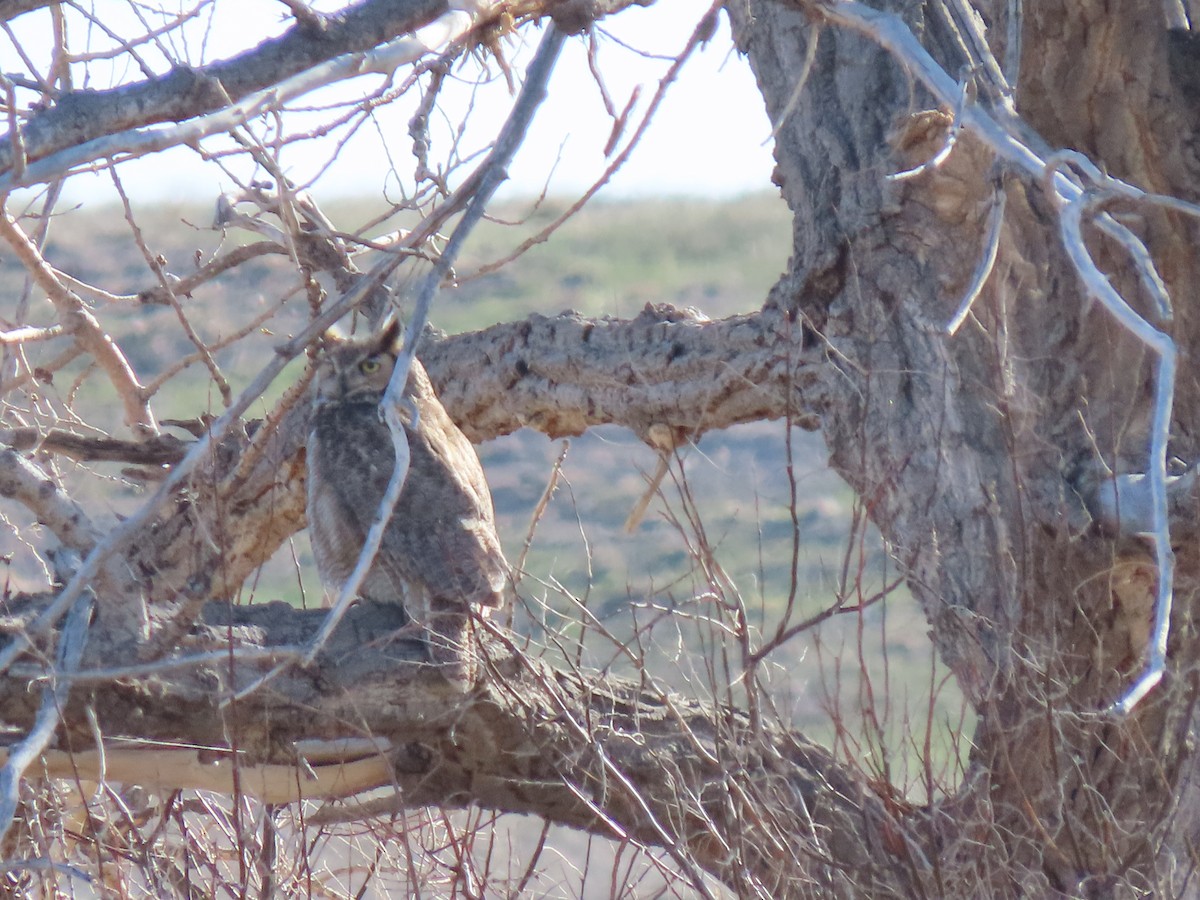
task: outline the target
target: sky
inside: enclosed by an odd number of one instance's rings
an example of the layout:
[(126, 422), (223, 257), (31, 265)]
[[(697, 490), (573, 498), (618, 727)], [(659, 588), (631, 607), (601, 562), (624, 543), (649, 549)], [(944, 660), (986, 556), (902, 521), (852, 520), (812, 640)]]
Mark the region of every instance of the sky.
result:
[[(609, 198), (671, 195), (722, 198), (771, 188), (770, 125), (746, 61), (733, 51), (725, 14), (714, 38), (686, 64), (678, 82), (672, 86), (637, 151), (600, 195)], [(562, 197), (584, 191), (607, 166), (603, 151), (614, 126), (588, 65), (583, 39), (570, 39), (554, 73), (549, 93), (501, 191), (501, 197), (538, 195), (544, 188)], [(672, 57), (684, 47), (695, 23), (709, 6), (701, 0), (660, 0), (651, 8), (632, 7), (600, 24), (598, 65), (615, 108), (622, 109), (640, 84), (632, 122), (645, 110), (668, 63), (628, 49)], [(370, 126), (360, 130), (331, 160), (332, 142), (302, 142), (283, 148), (281, 160), (292, 181), (304, 183), (321, 172), (312, 189), (322, 198), (377, 194), (388, 186), (389, 154), (401, 172), (413, 170), (408, 124), (414, 105), (403, 101), (380, 109)], [(212, 196), (232, 188), (232, 180), (189, 148), (181, 148), (122, 166), (123, 185), (139, 201)], [(291, 25), (279, 0), (222, 0), (188, 55), (210, 60), (232, 56)], [(454, 112), (472, 104), (469, 130), (459, 139), (466, 152), (485, 148), (508, 112), (513, 98), (501, 76), (473, 93), (468, 64), (443, 94), (445, 116), (433, 134), (435, 152), (460, 117)], [(21, 16), (14, 25), (24, 49), (36, 57), (48, 47), (48, 13)], [(78, 202), (102, 202), (116, 198), (107, 176), (81, 176), (72, 180), (66, 199)], [(381, 83), (377, 75), (329, 86), (300, 102), (306, 105), (364, 95)], [(532, 54), (538, 34), (527, 29), (504, 40), (504, 53), (518, 65)], [(138, 72), (105, 71), (102, 63), (92, 63), (91, 84), (101, 88), (115, 80), (141, 77)], [(77, 26), (68, 32), (73, 47), (102, 45), (105, 39), (94, 27)], [(11, 44), (0, 38), (0, 70), (7, 73), (24, 69)], [(118, 31), (124, 4), (106, 0), (93, 6)], [(234, 170), (240, 178), (254, 175), (249, 169)], [(220, 139), (211, 139), (207, 149), (220, 148)], [(122, 26), (134, 33), (136, 22)]]

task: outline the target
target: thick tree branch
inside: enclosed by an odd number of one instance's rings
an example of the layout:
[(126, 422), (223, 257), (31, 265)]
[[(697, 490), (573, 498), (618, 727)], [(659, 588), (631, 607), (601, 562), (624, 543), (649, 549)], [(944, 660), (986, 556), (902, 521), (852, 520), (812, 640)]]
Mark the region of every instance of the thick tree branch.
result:
[(591, 319), (570, 312), (554, 317), (535, 315), (523, 321), (497, 325), (481, 331), (427, 342), (421, 356), (444, 405), (472, 440), (480, 441), (530, 427), (554, 437), (579, 434), (595, 424), (621, 424), (654, 445), (649, 429), (666, 425), (684, 439), (735, 424), (790, 415), (796, 424), (815, 429), (820, 401), (806, 392), (817, 384), (825, 350), (800, 324), (774, 308), (747, 315), (712, 321), (697, 313), (665, 305), (649, 306), (633, 320)]
[[(83, 147), (106, 136), (126, 134), (132, 142), (129, 146), (110, 144), (50, 167), (55, 173), (83, 161), (133, 152), (144, 153), (204, 136), (196, 131), (180, 132), (176, 138), (155, 142), (153, 136), (135, 131), (166, 122), (182, 123), (225, 109), (286, 80), (347, 54), (368, 52), (397, 37), (415, 32), (448, 12), (447, 0), (364, 0), (334, 13), (306, 18), (281, 35), (235, 57), (202, 67), (178, 66), (164, 75), (106, 90), (75, 90), (62, 93), (53, 106), (31, 113), (20, 127), (21, 166), (25, 167), (65, 150)], [(598, 17), (621, 9), (633, 0), (610, 0), (581, 7), (577, 2), (544, 3), (545, 13), (564, 21), (563, 29), (571, 34)], [(15, 176), (13, 135), (0, 141), (0, 177), (8, 173), (6, 184), (34, 184), (51, 176), (51, 171), (30, 171), (25, 181)], [(222, 130), (238, 123), (237, 119), (214, 124), (214, 130)], [(523, 14), (532, 16), (537, 9), (529, 8)]]
[[(660, 450), (664, 433), (677, 443), (739, 423), (790, 416), (795, 424), (815, 428), (821, 404), (818, 388), (826, 350), (815, 340), (804, 346), (807, 333), (774, 306), (755, 314), (716, 320), (664, 305), (648, 308), (632, 320), (590, 319), (571, 314), (495, 326), (484, 331), (423, 341), (421, 356), (451, 417), (477, 442), (528, 426), (552, 436), (578, 434), (595, 425), (620, 423)], [(127, 544), (128, 571), (140, 573), (150, 604), (179, 601), (181, 592), (193, 598), (198, 575), (212, 596), (227, 598), (291, 535), (305, 527), (304, 447), (308, 431), (309, 405), (301, 399), (272, 424), (254, 433), (255, 451), (243, 460), (251, 437), (246, 430), (234, 431), (194, 474), (186, 498), (182, 495)], [(81, 459), (120, 461), (150, 465), (177, 463), (193, 445), (164, 435), (147, 443), (91, 438), (53, 430), (37, 447)], [(32, 446), (37, 438), (29, 428), (0, 432), (20, 448)], [(21, 493), (8, 494), (24, 503)]]
[(3, 0), (0, 4), (0, 21), (8, 21), (24, 13), (50, 6), (54, 0)]
[[(41, 430), (33, 427), (0, 429), (0, 443), (18, 451), (37, 450), (64, 456), (81, 461), (108, 461), (153, 466), (177, 463), (187, 451), (188, 444), (171, 434), (159, 434), (143, 441), (123, 440), (106, 436), (81, 435), (62, 429)], [(7, 496), (12, 496), (1, 490)]]
[[(238, 662), (237, 651), (297, 645), (319, 628), (324, 612), (295, 610), (283, 604), (237, 607), (209, 604), (185, 653), (222, 644), (231, 633), (238, 645), (226, 660), (190, 668), (162, 671), (149, 678), (99, 678), (74, 696), (62, 719), (69, 724), (86, 722), (86, 706), (95, 711), (102, 733), (214, 747), (217, 752), (197, 751), (191, 766), (173, 750), (169, 762), (147, 757), (144, 778), (179, 779), (173, 786), (221, 786), (211, 772), (199, 774), (202, 759), (223, 758), (234, 740), (258, 788), (285, 783), (267, 764), (294, 764), (294, 742), (319, 737), (330, 741), (368, 736), (390, 742), (386, 766), (358, 751), (351, 787), (395, 784), (397, 804), (459, 807), (473, 804), (504, 812), (539, 814), (561, 824), (672, 849), (748, 896), (841, 896), (852, 888), (886, 896), (903, 891), (895, 856), (906, 854), (903, 827), (859, 777), (802, 736), (727, 707), (717, 708), (608, 676), (561, 672), (511, 649), (503, 638), (488, 642), (490, 675), (475, 693), (463, 698), (420, 662), (425, 655), (419, 642), (370, 640), (399, 626), (395, 606), (361, 605), (352, 609), (312, 668), (290, 670), (245, 700), (222, 710), (220, 700), (261, 673), (270, 662)], [(22, 726), (30, 722), (36, 702), (20, 672), (0, 682), (0, 719)], [(64, 733), (60, 749), (94, 750), (92, 733), (82, 728)], [(83, 669), (105, 659), (105, 649), (89, 647)], [(347, 789), (326, 778), (329, 795), (341, 796)], [(306, 780), (302, 769), (293, 773), (292, 783)]]
[[(366, 0), (323, 18), (320, 30), (300, 22), (281, 35), (229, 60), (220, 61), (201, 68), (179, 67), (163, 76), (108, 90), (79, 90), (63, 94), (55, 105), (31, 116), (21, 129), (26, 160), (31, 162), (62, 149), (131, 128), (169, 121), (182, 121), (217, 110), (252, 93), (344, 53), (368, 50), (400, 34), (408, 33), (432, 21), (448, 9), (444, 0)], [(0, 172), (10, 171), (13, 163), (11, 137), (0, 143)]]
[[(621, 424), (658, 448), (657, 428), (668, 427), (683, 440), (741, 423), (791, 416), (794, 424), (810, 429), (818, 427), (821, 401), (817, 388), (826, 351), (816, 338), (776, 309), (718, 320), (662, 304), (645, 308), (635, 319), (590, 318), (571, 313), (496, 325), (485, 330), (449, 336), (427, 335), (419, 354), (449, 414), (474, 442), (483, 442), (529, 426), (552, 437), (581, 434), (591, 426)], [(0, 441), (18, 450), (37, 449), (82, 460), (125, 462), (144, 465), (171, 464), (181, 459), (190, 444), (167, 434), (141, 442), (80, 435), (58, 429), (43, 433), (33, 428), (0, 429)], [(293, 415), (299, 420), (283, 426), (291, 452), (297, 451), (307, 429), (307, 411), (302, 404)]]

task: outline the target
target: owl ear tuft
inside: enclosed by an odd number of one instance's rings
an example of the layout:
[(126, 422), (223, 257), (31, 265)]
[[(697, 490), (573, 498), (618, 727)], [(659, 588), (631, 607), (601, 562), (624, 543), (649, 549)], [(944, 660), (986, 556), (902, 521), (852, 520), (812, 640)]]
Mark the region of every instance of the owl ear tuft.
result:
[(401, 333), (401, 324), (398, 318), (392, 317), (384, 329), (379, 335), (377, 339), (377, 345), (379, 349), (394, 352), (398, 352)]
[(318, 348), (323, 351), (327, 351), (339, 345), (347, 342), (348, 338), (335, 326), (332, 326), (325, 330), (318, 339)]

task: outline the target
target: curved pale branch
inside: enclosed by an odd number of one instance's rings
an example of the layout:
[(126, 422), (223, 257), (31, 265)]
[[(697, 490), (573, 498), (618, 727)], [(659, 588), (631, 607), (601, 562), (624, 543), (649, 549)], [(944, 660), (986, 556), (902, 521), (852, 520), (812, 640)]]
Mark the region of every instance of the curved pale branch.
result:
[(15, 255), (53, 304), (65, 331), (71, 334), (79, 346), (91, 355), (109, 378), (124, 407), (126, 424), (140, 435), (157, 435), (157, 427), (142, 388), (129, 362), (114, 341), (106, 334), (93, 314), (78, 297), (59, 280), (25, 233), (6, 211), (0, 209), (0, 238), (7, 242)]
[(101, 534), (82, 507), (64, 492), (38, 468), (10, 447), (0, 450), (0, 496), (15, 499), (36, 515), (38, 522), (48, 527), (64, 545), (79, 553), (88, 553), (100, 538)]

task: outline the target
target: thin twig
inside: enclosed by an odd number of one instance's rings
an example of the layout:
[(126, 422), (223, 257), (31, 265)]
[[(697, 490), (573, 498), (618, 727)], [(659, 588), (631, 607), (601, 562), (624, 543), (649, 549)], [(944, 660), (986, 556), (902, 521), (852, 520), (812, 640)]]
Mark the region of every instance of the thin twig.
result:
[(26, 367), (23, 372), (0, 383), (0, 397), (33, 381), (47, 381), (55, 374), (84, 353), (83, 349), (77, 343), (73, 343), (55, 357), (42, 365), (31, 367)]
[(27, 162), (21, 123), (18, 114), (19, 107), (17, 102), (15, 86), (9, 78), (0, 75), (0, 87), (4, 90), (6, 97), (7, 115), (13, 151), (12, 171), (18, 178), (24, 174)]
[(1006, 194), (1002, 186), (996, 190), (989, 216), (988, 230), (984, 245), (984, 252), (972, 276), (972, 280), (956, 312), (945, 327), (946, 333), (951, 336), (955, 335), (969, 314), (973, 305), (990, 277), (998, 254), (1006, 203)]
[(624, 533), (633, 534), (638, 530), (648, 508), (654, 497), (658, 492), (668, 472), (672, 457), (673, 450), (659, 450), (655, 473), (648, 479), (646, 488), (632, 508), (625, 521), (623, 527)]
[(1005, 56), (1002, 66), (1003, 73), (1011, 94), (1013, 86), (1019, 83), (1022, 44), (1023, 6), (1022, 0), (1008, 0), (1007, 6), (1006, 25)]
[[(704, 881), (704, 877), (686, 851), (681, 839), (660, 822), (650, 804), (632, 781), (610, 757), (601, 744), (594, 740), (594, 732), (578, 720), (558, 685), (551, 679), (546, 677), (512, 643), (509, 636), (493, 632), (505, 644), (513, 655), (542, 686), (558, 708), (561, 722), (591, 746), (606, 778), (610, 778), (623, 788), (630, 803), (640, 810), (646, 821), (662, 842), (663, 848), (687, 875), (698, 894), (710, 900), (716, 900)], [(627, 833), (592, 799), (569, 780), (564, 778), (563, 783), (591, 808), (619, 836), (628, 837)]]
[[(286, 248), (273, 242), (260, 241), (234, 249), (222, 256), (214, 258), (191, 274), (181, 277), (166, 273), (169, 289), (177, 296), (188, 296), (197, 288), (228, 270), (260, 256), (273, 254), (286, 255)], [(134, 295), (108, 295), (89, 285), (75, 281), (73, 287), (77, 290), (83, 289), (97, 292), (110, 302), (119, 301), (163, 305), (167, 303), (167, 287), (161, 284), (145, 289)]]
[[(653, 121), (670, 85), (674, 82), (685, 63), (700, 44), (704, 33), (705, 22), (701, 20), (685, 47), (664, 75), (638, 127), (625, 146), (588, 190), (552, 222), (536, 234), (528, 238), (505, 257), (482, 266), (470, 274), (469, 278), (477, 278), (500, 269), (538, 244), (545, 242), (553, 232), (574, 215), (606, 184), (628, 159)], [(719, 7), (722, 3), (718, 0), (715, 6)]]
[(802, 96), (813, 69), (822, 31), (820, 22), (814, 24), (806, 38), (805, 53), (796, 82), (782, 111), (773, 124), (771, 132), (764, 144), (775, 140), (794, 110)]
[[(207, 351), (212, 352), (221, 350), (237, 342), (258, 329), (266, 322), (276, 316), (302, 285), (296, 285), (284, 292), (276, 304), (269, 307), (237, 330), (207, 346)], [(195, 363), (202, 359), (201, 351), (196, 351), (183, 357), (164, 369), (144, 386), (147, 396), (153, 396), (164, 384)]]
[(965, 0), (950, 0), (946, 5), (934, 4), (938, 10), (947, 13), (950, 20), (948, 24), (963, 43), (971, 67), (980, 71), (983, 76), (981, 85), (994, 102), (1002, 108), (1007, 115), (1016, 116), (1014, 101), (1013, 82), (1008, 79), (992, 51), (979, 13)]
[(143, 231), (138, 224), (122, 181), (114, 168), (110, 170), (111, 180), (121, 200), (125, 217), (136, 245), (141, 252), (147, 265), (157, 278), (187, 338), (196, 348), (221, 396), (226, 408), (232, 400), (232, 390), (208, 347), (195, 330), (185, 313), (171, 285), (163, 264), (146, 243)]
[(553, 464), (545, 487), (533, 509), (523, 542), (521, 551), (513, 571), (513, 587), (516, 588), (525, 574), (525, 567), (536, 531), (557, 489), (565, 461), (570, 448), (570, 441), (563, 440), (557, 458)]

